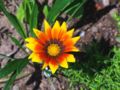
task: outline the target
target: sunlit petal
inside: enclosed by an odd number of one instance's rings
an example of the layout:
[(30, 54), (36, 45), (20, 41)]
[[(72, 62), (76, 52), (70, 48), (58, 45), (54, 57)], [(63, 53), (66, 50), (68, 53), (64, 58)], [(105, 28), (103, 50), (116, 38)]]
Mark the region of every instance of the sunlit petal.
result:
[(68, 66), (67, 59), (65, 57), (62, 61), (61, 59), (60, 66), (64, 68), (68, 68)]
[(71, 29), (71, 30), (67, 32), (67, 35), (70, 37), (74, 36), (73, 35), (74, 29)]
[(78, 36), (73, 38), (72, 39), (73, 43), (76, 44), (76, 43), (80, 38), (80, 36)]
[(54, 61), (50, 61), (49, 66), (52, 72), (52, 74), (54, 74), (58, 68), (58, 64)]
[(67, 31), (67, 27), (66, 22), (63, 22), (61, 26), (61, 28), (62, 32), (66, 33)]
[(57, 21), (56, 21), (52, 29), (52, 38), (54, 39), (58, 39), (59, 34), (61, 29), (60, 26), (59, 22)]
[(70, 62), (75, 62), (75, 59), (73, 55), (71, 54), (69, 54), (67, 58), (67, 61)]

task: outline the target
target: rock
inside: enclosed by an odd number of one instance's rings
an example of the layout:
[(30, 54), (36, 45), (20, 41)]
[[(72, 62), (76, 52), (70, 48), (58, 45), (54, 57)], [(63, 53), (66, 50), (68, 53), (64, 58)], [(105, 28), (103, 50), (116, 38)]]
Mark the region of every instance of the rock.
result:
[(13, 90), (20, 90), (18, 86), (16, 85), (14, 85), (12, 89)]

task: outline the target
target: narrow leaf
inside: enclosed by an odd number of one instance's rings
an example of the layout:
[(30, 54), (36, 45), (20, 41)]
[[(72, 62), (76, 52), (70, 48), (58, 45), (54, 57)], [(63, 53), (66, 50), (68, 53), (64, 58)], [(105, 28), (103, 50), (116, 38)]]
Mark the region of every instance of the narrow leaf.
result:
[(10, 78), (6, 83), (3, 90), (11, 90), (11, 86), (16, 78), (17, 74), (18, 73), (13, 73)]
[(21, 41), (19, 41), (14, 37), (10, 36), (11, 39), (15, 45), (16, 45), (21, 49), (27, 54), (27, 53), (24, 48), (22, 44), (19, 42)]
[(26, 58), (22, 60), (18, 60), (19, 62), (17, 65), (16, 69), (13, 73), (10, 78), (7, 82), (4, 88), (4, 90), (10, 90), (12, 85), (13, 84), (15, 79), (16, 79), (17, 75), (21, 74), (20, 73), (23, 69), (28, 63), (29, 62), (27, 58)]
[(0, 78), (2, 78), (6, 76), (14, 71), (15, 71), (16, 68), (19, 62), (17, 61), (19, 60), (15, 60), (13, 61), (12, 61), (8, 63), (7, 64), (4, 68), (0, 69)]
[(15, 37), (10, 36), (12, 37), (10, 37), (13, 42), (14, 44), (15, 42), (15, 46), (16, 45), (20, 48), (22, 48), (22, 45), (20, 44), (20, 40), (19, 42)]
[(25, 9), (23, 1), (18, 8), (16, 14), (16, 15), (20, 22), (23, 22), (23, 20), (25, 17)]
[(19, 74), (28, 63), (29, 61), (26, 57), (23, 61), (22, 59), (21, 62), (20, 61), (19, 65), (17, 69), (17, 73)]
[[(24, 66), (28, 63), (29, 60), (26, 57), (25, 59), (17, 59), (8, 63), (4, 68), (0, 69), (0, 78), (6, 77), (4, 77), (11, 73), (14, 71), (19, 69), (19, 72), (22, 70), (22, 68), (24, 68)], [(20, 69), (19, 69), (20, 66)], [(23, 64), (23, 65), (22, 64)], [(21, 65), (22, 65), (22, 66)]]
[(48, 22), (52, 24), (55, 20), (65, 8), (66, 7), (74, 0), (56, 0), (49, 12), (48, 15), (47, 20), (48, 18)]
[(43, 12), (46, 18), (47, 18), (48, 14), (49, 10), (48, 12), (48, 6), (46, 4), (43, 9)]
[(22, 37), (24, 40), (26, 37), (26, 35), (24, 31), (23, 27), (17, 18), (17, 17), (7, 11), (2, 0), (0, 0), (0, 8), (6, 16), (11, 23), (16, 29), (16, 30)]
[(37, 21), (38, 17), (38, 7), (36, 3), (35, 3), (33, 7), (30, 19), (30, 33), (32, 36), (36, 36), (35, 35), (33, 31), (34, 30), (32, 29), (37, 27), (37, 23), (38, 19)]

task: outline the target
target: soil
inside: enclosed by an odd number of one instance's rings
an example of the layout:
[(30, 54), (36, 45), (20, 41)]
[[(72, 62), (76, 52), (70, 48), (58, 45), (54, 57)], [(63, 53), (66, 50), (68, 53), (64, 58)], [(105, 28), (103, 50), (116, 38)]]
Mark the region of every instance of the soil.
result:
[[(74, 37), (80, 35), (81, 37), (80, 41), (75, 45), (79, 48), (80, 48), (81, 52), (85, 52), (85, 50), (84, 49), (90, 45), (94, 40), (98, 42), (99, 42), (102, 40), (105, 42), (100, 42), (104, 44), (106, 42), (110, 47), (117, 44), (115, 38), (118, 33), (115, 21), (113, 20), (112, 15), (113, 13), (118, 11), (119, 8), (115, 5), (101, 6), (98, 10), (95, 6), (95, 2), (92, 0), (88, 0), (88, 1), (85, 8), (83, 17), (79, 20), (73, 19), (74, 23), (75, 24), (68, 23), (69, 28), (71, 28), (75, 27)], [(67, 90), (69, 85), (67, 78), (61, 75), (56, 76), (58, 77), (53, 76), (50, 78), (46, 78), (41, 70), (39, 69), (41, 66), (37, 64), (31, 64), (36, 67), (34, 68), (30, 65), (29, 65), (24, 69), (22, 73), (25, 76), (17, 79), (14, 84), (12, 90)], [(26, 54), (15, 45), (12, 42), (9, 36), (11, 35), (15, 37), (19, 40), (24, 44), (24, 42), (20, 40), (22, 39), (11, 25), (7, 19), (6, 16), (5, 17), (1, 11), (0, 13), (0, 54), (5, 54), (5, 55), (17, 58), (21, 58), (26, 56)], [(4, 0), (6, 6), (11, 13), (15, 14), (17, 8), (21, 0), (12, 0), (12, 2), (11, 2), (8, 0)], [(1, 57), (0, 58), (0, 67), (2, 68), (9, 60), (9, 59)], [(2, 89), (4, 85), (5, 80), (4, 79), (0, 79), (0, 89)], [(41, 3), (39, 4), (44, 4), (44, 0), (39, 0), (37, 1)], [(49, 5), (53, 4), (52, 3), (52, 0), (49, 0)], [(79, 86), (78, 88), (77, 86), (75, 90), (79, 90)]]

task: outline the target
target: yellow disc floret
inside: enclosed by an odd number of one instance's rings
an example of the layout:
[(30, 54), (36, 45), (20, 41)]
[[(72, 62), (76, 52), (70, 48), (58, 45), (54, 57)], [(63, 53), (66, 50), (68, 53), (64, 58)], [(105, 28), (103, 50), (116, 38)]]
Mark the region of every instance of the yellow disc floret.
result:
[(60, 46), (57, 44), (50, 44), (47, 49), (48, 54), (51, 56), (57, 56), (60, 52)]

